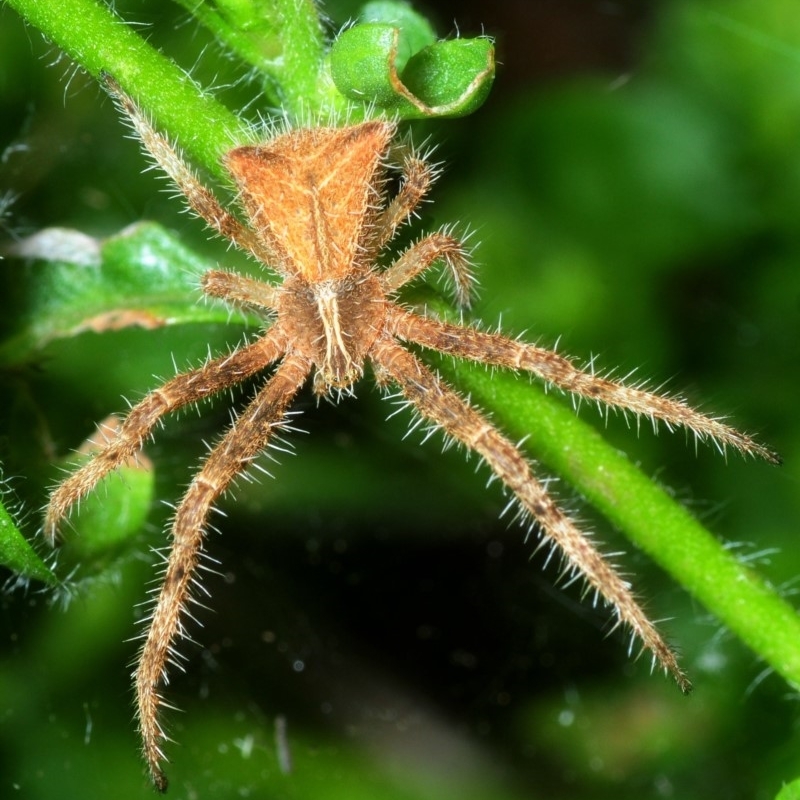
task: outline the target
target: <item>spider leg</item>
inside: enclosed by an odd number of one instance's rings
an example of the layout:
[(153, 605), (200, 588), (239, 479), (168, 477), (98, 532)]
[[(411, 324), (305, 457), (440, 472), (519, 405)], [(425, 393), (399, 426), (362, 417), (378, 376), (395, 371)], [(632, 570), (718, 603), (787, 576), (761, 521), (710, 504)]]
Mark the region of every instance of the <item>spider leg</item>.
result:
[(159, 709), (164, 703), (158, 689), (167, 682), (167, 665), (177, 660), (173, 640), (185, 633), (182, 617), (191, 598), (191, 587), (202, 550), (207, 518), (213, 504), (227, 489), (236, 476), (244, 471), (264, 448), (283, 417), (288, 406), (310, 372), (311, 362), (303, 356), (288, 356), (214, 449), (192, 481), (177, 510), (172, 527), (172, 545), (160, 594), (152, 614), (148, 631), (135, 674), (138, 716), (144, 753), (154, 784), (162, 793), (167, 787), (167, 781), (159, 763), (165, 759), (161, 744), (167, 739), (159, 721)]
[(103, 449), (96, 453), (91, 460), (64, 480), (51, 494), (45, 516), (44, 533), (50, 544), (54, 543), (60, 523), (73, 505), (93, 490), (100, 480), (139, 451), (159, 420), (166, 414), (194, 402), (207, 398), (230, 386), (240, 382), (275, 361), (286, 350), (285, 337), (279, 329), (273, 327), (267, 335), (246, 347), (211, 361), (202, 367), (177, 376), (149, 394), (130, 411), (116, 434)]
[(472, 274), (469, 254), (463, 242), (450, 234), (446, 229), (429, 235), (412, 245), (391, 265), (379, 276), (384, 291), (388, 293), (394, 292), (429, 268), (439, 259), (443, 259), (454, 277), (457, 304), (462, 307), (469, 307), (475, 280)]
[(156, 130), (131, 98), (126, 95), (113, 77), (104, 75), (106, 86), (121, 109), (128, 117), (132, 126), (146, 149), (185, 196), (189, 205), (210, 227), (242, 249), (248, 251), (260, 261), (268, 263), (273, 262), (273, 255), (252, 231), (244, 225), (232, 214), (223, 208), (210, 190), (202, 184), (196, 175), (166, 138)]
[(495, 473), (516, 496), (525, 511), (538, 520), (544, 537), (559, 547), (572, 571), (583, 573), (589, 585), (613, 607), (620, 622), (629, 625), (665, 671), (671, 673), (682, 690), (688, 692), (691, 684), (678, 664), (676, 657), (637, 602), (627, 584), (564, 512), (559, 508), (541, 483), (537, 480), (522, 453), (483, 416), (397, 342), (385, 337), (377, 341), (371, 354), (377, 369), (399, 386), (402, 393), (414, 406), (421, 415), (443, 429), (445, 433), (480, 454)]
[(425, 160), (409, 154), (403, 159), (402, 182), (399, 192), (384, 209), (375, 221), (370, 243), (376, 253), (381, 251), (386, 244), (394, 238), (397, 228), (406, 222), (426, 195), (437, 175), (437, 169)]
[(781, 463), (779, 456), (747, 435), (726, 424), (719, 419), (705, 415), (691, 407), (683, 399), (654, 393), (581, 370), (566, 357), (547, 349), (497, 335), (417, 315), (398, 309), (391, 309), (390, 329), (395, 336), (452, 356), (515, 370), (525, 370), (562, 389), (592, 401), (629, 411), (652, 420), (662, 420), (669, 426), (682, 426), (693, 432), (699, 440), (712, 439), (722, 450), (728, 445), (744, 454), (757, 456), (775, 464)]
[(263, 281), (228, 271), (218, 270), (209, 270), (203, 274), (201, 281), (202, 290), (206, 295), (225, 300), (240, 306), (262, 312), (266, 309), (273, 310), (277, 307), (280, 291), (277, 287)]

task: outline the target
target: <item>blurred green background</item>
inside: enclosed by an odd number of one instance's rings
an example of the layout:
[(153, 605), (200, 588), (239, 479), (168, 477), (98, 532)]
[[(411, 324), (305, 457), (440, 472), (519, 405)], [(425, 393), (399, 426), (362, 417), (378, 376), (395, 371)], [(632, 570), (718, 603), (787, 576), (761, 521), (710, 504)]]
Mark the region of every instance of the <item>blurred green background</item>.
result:
[[(631, 546), (620, 560), (648, 608), (677, 647), (696, 688), (688, 699), (643, 660), (629, 659), (624, 634), (607, 635), (608, 614), (580, 599), (580, 588), (557, 589), (558, 569), (498, 515), (505, 499), (462, 454), (420, 442), (367, 384), (338, 408), (302, 397), (295, 455), (270, 468), (277, 479), (240, 487), (209, 546), (220, 573), (204, 578), (213, 611), (199, 610), (184, 674), (172, 675), (169, 698), (185, 712), (169, 714), (171, 796), (178, 798), (771, 798), (800, 771), (797, 695)], [(795, 0), (663, 2), (496, 2), (422, 6), (443, 34), (496, 35), (500, 68), (494, 92), (483, 109), (469, 119), (420, 125), (414, 137), (430, 136), (448, 167), (422, 217), (426, 228), (455, 220), (475, 231), (482, 289), (474, 316), (570, 353), (661, 383), (761, 434), (787, 461), (781, 470), (687, 446), (685, 436), (639, 434), (612, 417), (605, 433), (791, 599), (799, 572), (796, 405), (800, 322), (800, 20)], [(168, 508), (156, 502), (141, 533), (110, 563), (78, 565), (82, 589), (65, 608), (35, 584), (0, 597), (0, 797), (152, 797), (139, 763), (129, 676), (141, 619)], [(103, 238), (140, 219), (158, 220), (204, 257), (234, 266), (237, 260), (163, 191), (102, 92), (5, 6), (0, 6), (0, 189), (17, 197), (4, 216), (4, 240), (57, 224)], [(0, 372), (0, 449), (6, 500), (20, 507), (24, 530), (33, 537), (53, 471), (46, 465), (78, 446), (107, 414), (123, 410), (162, 377), (242, 337), (239, 326), (193, 326), (84, 335), (51, 346), (33, 363)], [(118, 11), (235, 109), (253, 97), (237, 69), (176, 6), (153, 2), (116, 2)], [(175, 502), (209, 439), (230, 419), (226, 401), (168, 422), (151, 447), (158, 501)], [(627, 546), (607, 524), (562, 486), (562, 497), (611, 552)], [(354, 13), (356, 5), (331, 2), (325, 10), (338, 25)], [(13, 281), (20, 262), (5, 261), (3, 281)], [(604, 426), (596, 412), (584, 408), (583, 417)]]

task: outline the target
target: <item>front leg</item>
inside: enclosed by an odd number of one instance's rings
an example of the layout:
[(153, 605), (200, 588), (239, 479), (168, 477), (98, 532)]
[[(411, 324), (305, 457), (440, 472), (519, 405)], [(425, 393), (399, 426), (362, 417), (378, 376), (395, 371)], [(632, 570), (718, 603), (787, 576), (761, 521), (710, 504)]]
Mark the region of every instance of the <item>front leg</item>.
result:
[(416, 208), (425, 197), (438, 173), (435, 167), (423, 159), (413, 155), (407, 155), (404, 159), (401, 179), (402, 183), (398, 193), (381, 213), (374, 225), (373, 238), (370, 244), (376, 253), (380, 252), (394, 237), (398, 228), (408, 220)]
[(395, 292), (428, 269), (438, 260), (443, 260), (451, 272), (455, 286), (456, 302), (461, 307), (469, 307), (475, 283), (469, 252), (462, 239), (457, 238), (446, 229), (439, 232), (428, 235), (409, 247), (403, 254), (380, 275), (382, 288), (388, 294)]
[(210, 190), (202, 184), (193, 171), (184, 161), (176, 150), (162, 134), (155, 130), (145, 115), (110, 75), (105, 75), (105, 83), (112, 96), (127, 116), (145, 148), (185, 196), (189, 205), (210, 227), (242, 249), (247, 251), (263, 262), (272, 263), (274, 254), (268, 250), (255, 233), (245, 226), (232, 214), (223, 208)]
[(662, 420), (668, 427), (681, 426), (692, 431), (699, 440), (711, 439), (721, 449), (730, 446), (744, 454), (760, 457), (773, 464), (780, 464), (779, 456), (747, 435), (713, 417), (702, 414), (680, 398), (659, 394), (611, 380), (576, 367), (571, 360), (550, 350), (503, 336), (456, 325), (394, 309), (389, 325), (393, 335), (448, 355), (514, 370), (525, 370), (561, 389), (598, 403), (628, 411), (653, 421)]

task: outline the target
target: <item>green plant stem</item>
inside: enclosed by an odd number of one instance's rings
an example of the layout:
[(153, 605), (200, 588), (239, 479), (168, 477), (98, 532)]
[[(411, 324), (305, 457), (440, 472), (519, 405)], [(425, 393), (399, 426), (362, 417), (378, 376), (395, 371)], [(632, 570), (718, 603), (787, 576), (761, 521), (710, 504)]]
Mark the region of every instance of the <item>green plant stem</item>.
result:
[[(687, 589), (766, 662), (795, 687), (800, 687), (800, 616), (758, 574), (741, 563), (681, 505), (562, 402), (526, 380), (506, 374), (492, 374), (480, 367), (453, 364), (442, 360), (438, 368), (470, 394), (474, 402), (491, 411), (495, 421), (512, 436), (527, 437), (525, 448), (546, 466), (578, 489), (598, 510)], [(753, 463), (753, 469), (770, 468)]]
[(104, 71), (112, 74), (127, 93), (134, 97), (153, 118), (157, 128), (177, 140), (184, 151), (218, 177), (225, 176), (218, 161), (220, 154), (242, 135), (245, 127), (243, 122), (215, 100), (201, 91), (175, 63), (160, 54), (127, 26), (106, 5), (90, 0), (5, 0), (87, 71), (98, 79)]
[[(314, 0), (217, 0), (213, 3), (190, 0), (177, 0), (221, 41), (264, 76), (272, 102), (280, 107), (294, 119), (301, 119), (310, 112), (316, 114), (331, 104), (346, 105), (331, 83), (319, 80), (326, 49), (324, 32)], [(330, 91), (324, 92), (327, 84)]]

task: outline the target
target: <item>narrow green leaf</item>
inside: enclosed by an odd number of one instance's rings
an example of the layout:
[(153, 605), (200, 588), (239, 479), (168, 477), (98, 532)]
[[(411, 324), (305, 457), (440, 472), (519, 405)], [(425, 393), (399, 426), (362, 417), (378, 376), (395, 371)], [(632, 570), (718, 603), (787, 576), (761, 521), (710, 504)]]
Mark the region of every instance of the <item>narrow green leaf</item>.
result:
[(55, 575), (39, 556), (18, 528), (4, 504), (0, 500), (0, 564), (10, 569), (20, 577), (38, 580), (53, 585), (59, 581)]
[(10, 365), (27, 361), (50, 342), (90, 331), (101, 332), (133, 326), (152, 329), (168, 325), (192, 323), (227, 323), (231, 318), (229, 307), (200, 301), (199, 276), (211, 265), (184, 246), (173, 235), (155, 223), (140, 223), (104, 240), (96, 240), (75, 231), (60, 229), (45, 230), (17, 244), (0, 270), (0, 280), (14, 313), (2, 323), (9, 335), (0, 345), (0, 364)]

